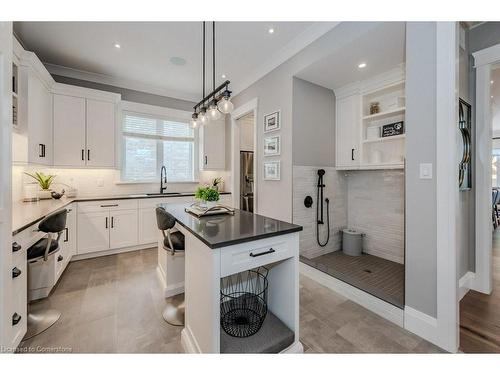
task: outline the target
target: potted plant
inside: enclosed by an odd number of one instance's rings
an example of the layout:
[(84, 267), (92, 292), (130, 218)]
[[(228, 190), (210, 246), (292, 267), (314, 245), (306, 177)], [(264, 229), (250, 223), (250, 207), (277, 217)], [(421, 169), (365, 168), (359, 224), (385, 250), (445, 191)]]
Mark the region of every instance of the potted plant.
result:
[(25, 173), (25, 174), (31, 177), (37, 182), (41, 189), (39, 192), (39, 198), (42, 199), (51, 199), (51, 192), (50, 187), (56, 176), (54, 175), (45, 175), (44, 173), (40, 172), (36, 172), (33, 174), (26, 172)]
[(220, 196), (218, 191), (216, 188), (208, 186), (204, 187), (199, 186), (201, 187), (198, 187), (195, 193), (195, 198), (201, 201), (202, 205), (207, 208), (211, 208), (215, 206), (219, 200)]
[(217, 177), (212, 180), (212, 187), (216, 189), (217, 191), (221, 191), (222, 190), (223, 182), (223, 178), (221, 177)]

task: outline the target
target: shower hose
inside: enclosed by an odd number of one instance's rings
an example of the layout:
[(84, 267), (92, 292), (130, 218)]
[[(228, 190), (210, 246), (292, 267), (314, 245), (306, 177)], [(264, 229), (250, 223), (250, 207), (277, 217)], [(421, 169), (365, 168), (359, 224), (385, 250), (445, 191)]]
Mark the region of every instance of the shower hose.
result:
[[(326, 242), (321, 242), (320, 237), (319, 228), (320, 230), (320, 225), (324, 224), (323, 218), (323, 189), (325, 186), (323, 183), (323, 176), (325, 173), (325, 171), (321, 169), (318, 172), (317, 197), (316, 204), (317, 202), (316, 217), (316, 226), (317, 242), (320, 247), (324, 247), (328, 244), (330, 235), (329, 209), (329, 198), (324, 199), (326, 203), (326, 210), (327, 232)], [(320, 217), (320, 204), (321, 206), (321, 220)]]

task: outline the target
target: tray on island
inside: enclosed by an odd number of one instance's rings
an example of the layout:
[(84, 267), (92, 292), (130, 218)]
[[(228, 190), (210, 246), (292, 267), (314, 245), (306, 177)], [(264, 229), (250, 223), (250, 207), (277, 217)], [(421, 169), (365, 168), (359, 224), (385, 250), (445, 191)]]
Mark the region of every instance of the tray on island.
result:
[(184, 209), (185, 211), (198, 217), (226, 214), (234, 215), (234, 209), (227, 206), (221, 205), (217, 205), (209, 208), (203, 207), (197, 204), (194, 204)]

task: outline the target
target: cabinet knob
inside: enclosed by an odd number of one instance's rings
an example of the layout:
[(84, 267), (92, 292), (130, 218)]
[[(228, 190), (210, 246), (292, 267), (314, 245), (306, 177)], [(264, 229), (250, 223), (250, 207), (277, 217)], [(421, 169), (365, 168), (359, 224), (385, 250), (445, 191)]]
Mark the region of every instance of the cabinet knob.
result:
[(12, 324), (13, 326), (17, 325), (20, 322), (21, 318), (21, 314), (20, 316), (17, 312), (13, 314), (12, 319)]
[(58, 262), (60, 262), (64, 259), (62, 255), (59, 255), (57, 259)]
[(19, 268), (15, 267), (12, 270), (12, 278), (15, 278), (21, 275), (22, 273), (22, 272)]
[(21, 244), (20, 246), (17, 242), (13, 242), (12, 245), (12, 251), (15, 252), (16, 252), (22, 249)]

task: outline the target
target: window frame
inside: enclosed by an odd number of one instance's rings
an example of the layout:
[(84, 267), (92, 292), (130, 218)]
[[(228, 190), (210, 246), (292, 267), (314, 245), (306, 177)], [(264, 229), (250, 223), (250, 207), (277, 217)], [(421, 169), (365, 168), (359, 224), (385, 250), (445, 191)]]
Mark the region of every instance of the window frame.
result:
[[(123, 128), (125, 116), (127, 114), (152, 118), (156, 120), (161, 120), (182, 122), (186, 122), (188, 125), (191, 118), (191, 112), (156, 106), (138, 103), (123, 101), (121, 106), (120, 135), (121, 142), (120, 143), (121, 148), (120, 155), (120, 179), (119, 183), (128, 184), (157, 184), (160, 179), (161, 168), (164, 164), (163, 155), (163, 151), (164, 141), (184, 141), (193, 142), (193, 180), (183, 181), (168, 181), (169, 184), (199, 183), (199, 129), (193, 129), (193, 137), (180, 137), (141, 135), (134, 133), (125, 132)], [(126, 156), (126, 136), (139, 138), (156, 140), (157, 145), (156, 152), (156, 173), (155, 180), (146, 179), (142, 180), (131, 180), (125, 178)]]

